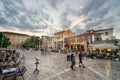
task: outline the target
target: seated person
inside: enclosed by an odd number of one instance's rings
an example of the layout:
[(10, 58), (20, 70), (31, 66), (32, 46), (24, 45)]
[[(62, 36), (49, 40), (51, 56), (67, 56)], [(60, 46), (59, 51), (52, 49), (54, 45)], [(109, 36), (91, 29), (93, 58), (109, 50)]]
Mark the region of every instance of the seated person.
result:
[(4, 66), (5, 65), (11, 65), (15, 63), (9, 58), (5, 58)]
[(3, 65), (3, 61), (4, 60), (0, 59), (0, 65)]
[(13, 60), (16, 64), (16, 53), (12, 53), (12, 62)]
[(0, 59), (0, 75), (2, 72), (3, 61), (4, 60)]

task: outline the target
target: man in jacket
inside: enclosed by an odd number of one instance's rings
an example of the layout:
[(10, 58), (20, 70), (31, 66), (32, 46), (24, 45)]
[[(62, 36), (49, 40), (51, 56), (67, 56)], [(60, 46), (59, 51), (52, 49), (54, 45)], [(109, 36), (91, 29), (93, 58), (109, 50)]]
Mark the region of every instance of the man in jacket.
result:
[(81, 66), (82, 64), (83, 68), (86, 66), (84, 66), (82, 61), (83, 57), (82, 53), (81, 52), (78, 54), (79, 62), (79, 66)]

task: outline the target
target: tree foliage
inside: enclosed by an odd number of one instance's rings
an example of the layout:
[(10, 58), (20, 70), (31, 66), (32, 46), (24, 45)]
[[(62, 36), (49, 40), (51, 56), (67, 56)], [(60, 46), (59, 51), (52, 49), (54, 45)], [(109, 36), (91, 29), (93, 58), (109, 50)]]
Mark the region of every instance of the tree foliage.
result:
[(31, 37), (27, 39), (23, 45), (23, 47), (28, 48), (39, 48), (39, 46), (40, 38), (36, 36), (31, 36)]
[(114, 45), (118, 46), (116, 45), (118, 45), (118, 40), (116, 38), (114, 41)]
[(1, 33), (0, 34), (0, 47), (5, 48), (7, 48), (11, 43), (9, 39), (10, 38), (8, 38), (4, 35)]

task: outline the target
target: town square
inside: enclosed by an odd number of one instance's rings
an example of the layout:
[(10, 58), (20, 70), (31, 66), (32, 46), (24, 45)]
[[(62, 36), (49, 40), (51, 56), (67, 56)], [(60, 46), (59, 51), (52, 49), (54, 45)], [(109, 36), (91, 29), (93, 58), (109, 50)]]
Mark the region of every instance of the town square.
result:
[(120, 26), (119, 28), (120, 22), (120, 9), (119, 0), (85, 0), (87, 1), (79, 0), (0, 0), (0, 80), (120, 80)]
[[(36, 51), (32, 50), (32, 51), (29, 50), (23, 51), (19, 49), (18, 51), (22, 54), (20, 56), (24, 55), (25, 57), (26, 58), (19, 60), (21, 61), (20, 66), (24, 66), (28, 69), (27, 70), (24, 75), (24, 80), (119, 80), (120, 76), (120, 70), (118, 66), (120, 66), (119, 62), (118, 62), (107, 60), (92, 59), (85, 57), (83, 61), (84, 61), (85, 68), (80, 67), (78, 66), (79, 60), (78, 62), (78, 57), (76, 56), (76, 66), (74, 71), (70, 69), (70, 62), (67, 61), (66, 58), (67, 55), (65, 54), (54, 53), (43, 55), (42, 55), (40, 51)], [(33, 73), (35, 69), (35, 62), (36, 62), (35, 58), (37, 58), (39, 59), (39, 63), (38, 68), (39, 72), (37, 73)], [(21, 76), (16, 78), (19, 80), (22, 80), (22, 78)], [(0, 77), (2, 79), (3, 76)]]

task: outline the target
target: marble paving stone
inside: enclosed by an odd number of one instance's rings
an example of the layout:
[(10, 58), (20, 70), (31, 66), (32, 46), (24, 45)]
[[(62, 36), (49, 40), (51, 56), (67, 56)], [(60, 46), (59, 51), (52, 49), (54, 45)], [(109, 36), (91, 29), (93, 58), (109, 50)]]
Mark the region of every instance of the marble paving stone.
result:
[[(85, 57), (83, 61), (86, 67), (84, 68), (80, 67), (76, 67), (75, 70), (72, 70), (68, 67), (70, 67), (70, 62), (67, 62), (66, 59), (66, 54), (60, 54), (56, 53), (44, 55), (43, 54), (42, 56), (40, 51), (25, 51), (19, 50), (22, 56), (23, 53), (25, 56), (25, 61), (24, 59), (21, 63), (21, 65), (25, 65), (27, 69), (27, 70), (24, 76), (25, 78), (25, 80), (120, 80), (120, 67), (119, 69), (120, 65), (120, 62), (115, 62), (107, 60), (103, 60), (95, 59), (94, 60), (92, 59), (86, 58)], [(39, 59), (40, 60), (39, 62), (38, 69), (41, 71), (37, 74), (33, 73), (33, 72), (35, 68), (35, 57)], [(76, 56), (76, 66), (78, 63), (78, 59)], [(22, 77), (19, 77), (18, 80), (22, 80), (20, 78)]]

